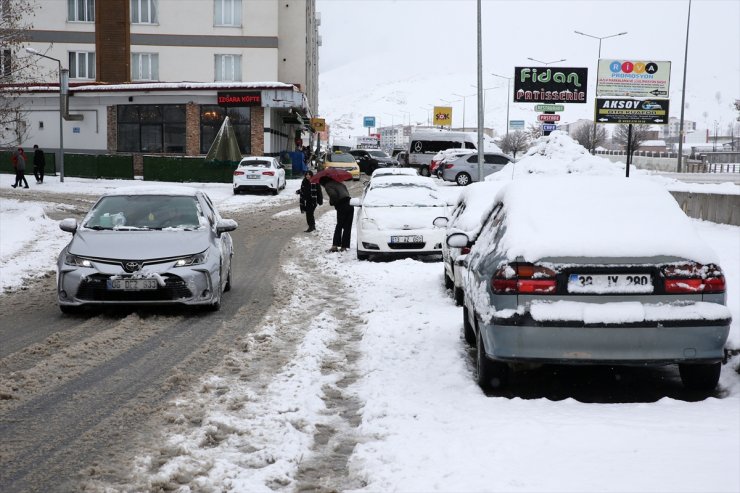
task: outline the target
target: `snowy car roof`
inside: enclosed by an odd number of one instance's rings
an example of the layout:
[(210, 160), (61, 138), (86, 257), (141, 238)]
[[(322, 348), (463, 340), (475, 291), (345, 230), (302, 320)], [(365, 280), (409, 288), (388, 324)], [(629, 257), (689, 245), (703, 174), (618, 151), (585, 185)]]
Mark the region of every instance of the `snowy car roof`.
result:
[(506, 232), (499, 247), (512, 260), (522, 256), (528, 262), (550, 257), (585, 257), (596, 258), (673, 256), (705, 263), (717, 262), (718, 256), (696, 232), (692, 223), (669, 192), (659, 184), (641, 178), (572, 176), (536, 177), (513, 181), (503, 187), (496, 195), (496, 201), (504, 204)]
[(102, 196), (131, 195), (182, 195), (195, 196), (199, 190), (192, 187), (172, 185), (152, 185), (150, 186), (130, 186), (117, 188), (103, 193)]

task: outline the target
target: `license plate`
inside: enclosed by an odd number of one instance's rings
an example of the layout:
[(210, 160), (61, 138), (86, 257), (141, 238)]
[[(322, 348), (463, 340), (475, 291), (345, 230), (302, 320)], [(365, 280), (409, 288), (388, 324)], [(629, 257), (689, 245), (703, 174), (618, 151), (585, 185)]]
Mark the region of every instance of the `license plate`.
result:
[(260, 177), (260, 175), (247, 175), (246, 178), (249, 179), (259, 179)]
[(390, 243), (423, 243), (423, 236), (419, 235), (407, 235), (403, 236), (390, 236)]
[(153, 290), (157, 289), (158, 285), (157, 281), (154, 279), (113, 279), (108, 281), (108, 288), (112, 290), (124, 290), (128, 291), (149, 290)]
[(652, 277), (648, 274), (623, 274), (570, 274), (568, 280), (568, 292), (573, 293), (591, 293), (595, 294), (608, 293), (653, 293)]

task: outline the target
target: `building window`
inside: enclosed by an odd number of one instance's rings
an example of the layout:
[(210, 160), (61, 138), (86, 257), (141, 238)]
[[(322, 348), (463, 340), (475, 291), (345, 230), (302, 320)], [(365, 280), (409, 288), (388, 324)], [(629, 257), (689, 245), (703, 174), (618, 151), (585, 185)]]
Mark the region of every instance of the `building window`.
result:
[(186, 118), (185, 105), (119, 105), (117, 108), (118, 136), (117, 151), (122, 152), (171, 153), (185, 153), (185, 122)]
[(69, 52), (69, 77), (72, 79), (95, 79), (95, 52)]
[(10, 77), (12, 70), (12, 66), (11, 49), (2, 49), (0, 52), (0, 77), (5, 78)]
[(95, 0), (67, 0), (68, 8), (68, 21), (77, 22), (94, 22), (95, 18), (94, 16), (95, 12), (94, 8), (95, 6)]
[(155, 24), (158, 22), (157, 7), (157, 0), (131, 0), (130, 11), (131, 9), (131, 22), (135, 24)]
[(239, 147), (243, 155), (251, 153), (251, 113), (249, 107), (232, 107), (226, 108), (214, 105), (202, 105), (200, 116), (200, 128), (201, 132), (200, 151), (203, 154), (207, 154), (226, 116), (228, 115), (236, 135)]
[(241, 81), (241, 55), (215, 55), (215, 74), (214, 81)]
[(241, 26), (241, 0), (215, 0), (215, 6), (214, 25), (219, 26)]
[(158, 54), (152, 53), (132, 53), (132, 63), (131, 67), (132, 71), (132, 81), (146, 80), (155, 81), (159, 79), (158, 74)]

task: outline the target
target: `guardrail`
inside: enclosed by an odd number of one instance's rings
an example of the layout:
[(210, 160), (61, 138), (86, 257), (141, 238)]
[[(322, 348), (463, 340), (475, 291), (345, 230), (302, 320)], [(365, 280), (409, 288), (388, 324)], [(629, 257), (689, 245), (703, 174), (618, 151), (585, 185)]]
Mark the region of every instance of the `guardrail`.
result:
[(690, 217), (718, 223), (740, 226), (740, 195), (733, 195), (689, 192), (671, 191), (671, 193), (677, 201), (686, 215)]
[(687, 163), (684, 168), (684, 172), (691, 173), (740, 173), (740, 164), (707, 163)]

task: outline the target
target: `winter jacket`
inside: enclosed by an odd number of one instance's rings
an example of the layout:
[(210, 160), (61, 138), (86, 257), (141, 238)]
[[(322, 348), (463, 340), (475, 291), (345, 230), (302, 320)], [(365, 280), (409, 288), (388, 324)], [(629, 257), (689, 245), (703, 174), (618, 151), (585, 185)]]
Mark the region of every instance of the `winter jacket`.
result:
[(329, 178), (323, 185), (329, 198), (329, 204), (335, 207), (345, 202), (349, 202), (350, 198), (350, 195), (346, 186), (342, 183)]
[(14, 155), (16, 159), (16, 163), (15, 167), (17, 171), (25, 171), (25, 165), (26, 161), (24, 152), (22, 151), (17, 151)]
[(38, 168), (43, 169), (45, 166), (45, 156), (44, 151), (40, 149), (36, 149), (34, 152), (33, 163), (34, 166)]
[(301, 212), (305, 212), (308, 209), (312, 209), (323, 204), (323, 196), (320, 185), (310, 183), (309, 179), (303, 178), (299, 192), (300, 196), (300, 208)]

